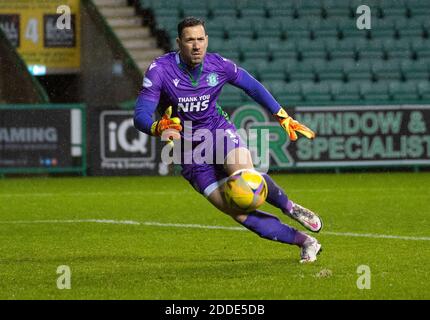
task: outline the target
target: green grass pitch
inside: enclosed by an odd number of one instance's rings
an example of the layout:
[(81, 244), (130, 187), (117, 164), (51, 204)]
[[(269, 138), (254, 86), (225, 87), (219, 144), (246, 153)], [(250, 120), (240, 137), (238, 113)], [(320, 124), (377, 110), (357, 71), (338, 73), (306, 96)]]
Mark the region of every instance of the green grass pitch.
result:
[[(285, 188), (291, 199), (320, 213), (324, 221), (324, 229), (317, 237), (323, 245), (324, 250), (315, 264), (299, 265), (299, 248), (262, 239), (248, 231), (233, 229), (240, 226), (227, 216), (217, 211), (181, 177), (50, 178), (0, 179), (0, 299), (430, 299), (430, 173), (289, 174), (273, 175), (274, 179)], [(69, 266), (71, 273), (71, 289), (57, 289), (57, 268), (61, 265)], [(356, 272), (361, 264), (370, 268), (370, 289), (359, 289), (356, 282), (362, 274)], [(285, 222), (303, 230), (300, 226), (269, 205), (264, 205), (263, 209), (276, 214)], [(218, 226), (229, 227), (224, 229), (205, 228), (201, 226)]]

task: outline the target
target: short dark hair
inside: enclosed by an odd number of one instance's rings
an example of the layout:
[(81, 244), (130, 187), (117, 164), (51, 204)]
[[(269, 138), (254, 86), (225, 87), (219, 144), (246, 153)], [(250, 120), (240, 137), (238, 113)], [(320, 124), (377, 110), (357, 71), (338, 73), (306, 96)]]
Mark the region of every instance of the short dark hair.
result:
[(186, 17), (179, 23), (177, 27), (178, 37), (180, 38), (182, 34), (183, 29), (187, 27), (191, 27), (195, 26), (202, 25), (205, 31), (205, 35), (206, 33), (205, 22), (203, 19), (194, 17)]

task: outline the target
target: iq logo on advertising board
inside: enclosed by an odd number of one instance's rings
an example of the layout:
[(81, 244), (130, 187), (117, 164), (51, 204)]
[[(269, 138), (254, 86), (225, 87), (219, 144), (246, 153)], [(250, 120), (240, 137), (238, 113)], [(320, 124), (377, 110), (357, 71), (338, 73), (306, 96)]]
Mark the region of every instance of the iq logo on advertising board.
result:
[(118, 111), (112, 110), (110, 111), (105, 111), (100, 114), (100, 154), (103, 168), (116, 169), (134, 169), (145, 168), (148, 162), (154, 162), (156, 155), (156, 149), (155, 140), (151, 137), (135, 129), (133, 123), (133, 113), (128, 111)]

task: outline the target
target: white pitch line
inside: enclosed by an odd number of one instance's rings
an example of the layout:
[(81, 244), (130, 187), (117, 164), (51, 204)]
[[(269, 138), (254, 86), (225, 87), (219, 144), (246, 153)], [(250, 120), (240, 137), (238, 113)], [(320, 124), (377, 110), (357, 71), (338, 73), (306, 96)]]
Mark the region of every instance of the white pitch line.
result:
[[(189, 189), (190, 190), (174, 191), (130, 191), (108, 192), (38, 192), (32, 193), (28, 192), (22, 193), (0, 193), (0, 198), (5, 197), (5, 198), (18, 197), (45, 197), (68, 196), (129, 196), (148, 195), (146, 196), (155, 195), (162, 195), (160, 196), (169, 195), (188, 194), (193, 190)], [(294, 189), (294, 193), (307, 192), (339, 192), (338, 188), (311, 188), (307, 189)], [(346, 192), (364, 192), (368, 193), (377, 192), (381, 192), (381, 188), (349, 188), (343, 190)], [(413, 193), (412, 188), (391, 188), (390, 191), (395, 192), (406, 192)], [(419, 191), (420, 195), (427, 197), (428, 189), (424, 188), (418, 188), (413, 190)], [(386, 192), (387, 188), (382, 191)]]
[(217, 226), (204, 225), (194, 224), (185, 224), (169, 223), (149, 222), (142, 222), (141, 225), (152, 226), (169, 227), (186, 228), (207, 229), (231, 230), (242, 231), (246, 231), (247, 229), (243, 227), (237, 227)]
[(149, 191), (147, 192), (141, 191), (137, 192), (72, 192), (44, 193), (6, 193), (0, 194), (0, 198), (3, 197), (9, 198), (12, 197), (45, 197), (68, 196), (123, 196), (144, 195), (148, 195), (146, 196), (155, 195), (168, 195), (185, 194), (188, 192), (182, 191), (174, 191), (170, 192), (162, 191)]
[(367, 234), (353, 233), (345, 232), (347, 233), (334, 232), (326, 231), (322, 231), (321, 234), (326, 235), (340, 236), (353, 237), (377, 238), (406, 240), (423, 241), (430, 241), (430, 237), (422, 237), (402, 236), (391, 235), (375, 234)]
[(116, 224), (140, 225), (142, 224), (140, 223), (135, 221), (127, 220), (120, 220), (98, 219), (74, 219), (72, 220), (26, 220), (4, 221), (0, 221), (0, 224), (59, 224), (82, 223), (95, 223)]
[[(139, 225), (163, 227), (188, 228), (201, 229), (209, 229), (237, 231), (246, 231), (247, 229), (243, 227), (213, 226), (209, 225), (191, 224), (168, 223), (154, 222), (149, 221), (145, 222), (139, 222), (131, 220), (120, 220), (98, 219), (78, 219), (76, 220), (30, 220), (0, 221), (0, 224), (52, 224), (59, 223), (57, 224), (66, 223), (97, 223), (114, 224), (135, 225)], [(319, 234), (324, 235), (335, 236), (354, 237), (375, 238), (390, 239), (414, 241), (430, 241), (430, 237), (396, 236), (398, 235), (369, 234), (355, 233), (345, 232), (347, 233), (338, 232), (324, 231)]]

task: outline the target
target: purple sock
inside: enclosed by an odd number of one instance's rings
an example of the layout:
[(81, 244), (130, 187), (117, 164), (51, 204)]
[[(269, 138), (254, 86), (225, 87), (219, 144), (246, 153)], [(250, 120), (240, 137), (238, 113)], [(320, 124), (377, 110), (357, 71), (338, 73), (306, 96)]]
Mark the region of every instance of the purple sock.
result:
[(289, 200), (287, 195), (285, 193), (274, 181), (269, 175), (265, 174), (263, 174), (263, 176), (266, 182), (268, 189), (268, 193), (266, 201), (270, 204), (282, 210), (282, 211), (286, 211), (291, 212), (293, 203)]
[(287, 225), (282, 223), (278, 218), (272, 215), (259, 210), (257, 210), (248, 214), (247, 218), (242, 224), (248, 229), (257, 234), (261, 237), (267, 239), (284, 243), (292, 244), (301, 247), (303, 243), (308, 237), (307, 235)]

